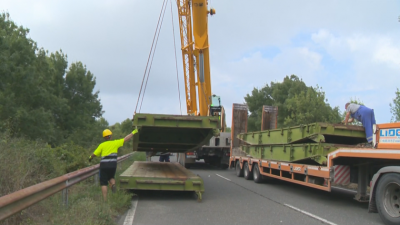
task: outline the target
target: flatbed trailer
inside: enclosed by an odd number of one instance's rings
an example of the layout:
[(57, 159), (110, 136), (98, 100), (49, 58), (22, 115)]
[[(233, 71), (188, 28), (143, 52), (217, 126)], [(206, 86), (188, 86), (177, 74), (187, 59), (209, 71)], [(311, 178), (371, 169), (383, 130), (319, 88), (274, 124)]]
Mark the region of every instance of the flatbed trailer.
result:
[(185, 168), (178, 163), (150, 162), (142, 162), (136, 161), (125, 171), (120, 176), (120, 189), (131, 190), (147, 190), (170, 191), (192, 191), (196, 193), (198, 201), (201, 201), (204, 190), (204, 184), (202, 179)]
[[(277, 159), (268, 154), (262, 154), (260, 149), (256, 150), (256, 146), (247, 147), (247, 143), (243, 141), (245, 136), (238, 133), (246, 133), (247, 118), (247, 109), (242, 105), (234, 104), (232, 119), (232, 139), (230, 163), (230, 168), (234, 168), (237, 176), (259, 183), (268, 180), (264, 178), (273, 178), (329, 192), (336, 186), (345, 187), (349, 184), (356, 184), (357, 192), (354, 199), (361, 202), (369, 202), (368, 212), (378, 213), (385, 224), (389, 225), (400, 224), (400, 123), (378, 124), (374, 126), (374, 135), (373, 148), (354, 146), (338, 146), (322, 156), (327, 160), (321, 160), (284, 161), (291, 158)], [(281, 148), (281, 155), (290, 154), (294, 149), (289, 146), (286, 150)], [(264, 153), (273, 151), (273, 147), (264, 149)]]

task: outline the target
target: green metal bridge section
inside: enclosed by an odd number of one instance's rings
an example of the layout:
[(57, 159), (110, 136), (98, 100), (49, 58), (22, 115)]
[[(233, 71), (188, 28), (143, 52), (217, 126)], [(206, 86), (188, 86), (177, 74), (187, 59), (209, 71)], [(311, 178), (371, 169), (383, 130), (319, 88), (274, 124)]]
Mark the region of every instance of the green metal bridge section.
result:
[(322, 143), (305, 143), (301, 144), (294, 144), (272, 145), (249, 145), (241, 146), (242, 151), (251, 156), (255, 158), (271, 160), (290, 162), (305, 162), (307, 159), (307, 163), (312, 164), (326, 165), (327, 161), (326, 156), (331, 152), (336, 150), (341, 147), (355, 147), (353, 146), (336, 144)]
[(135, 114), (133, 121), (133, 126), (139, 128), (139, 133), (133, 137), (133, 142), (134, 144), (133, 151), (164, 152), (176, 152), (180, 153), (194, 150), (205, 144), (207, 144), (211, 137), (217, 132), (221, 125), (219, 117), (214, 116), (210, 117), (200, 116), (160, 115), (162, 114)]
[(239, 134), (237, 138), (246, 143), (240, 147), (242, 152), (255, 158), (269, 160), (273, 160), (289, 162), (295, 162), (322, 165), (326, 165), (327, 161), (327, 155), (331, 152), (336, 150), (341, 147), (354, 147), (358, 144), (365, 143), (366, 141), (364, 128), (360, 126), (322, 123), (312, 123), (312, 124), (290, 127), (279, 129), (259, 131)]
[(273, 144), (317, 143), (321, 142), (326, 143), (346, 144), (350, 145), (362, 143), (366, 141), (364, 128), (361, 126), (352, 126), (348, 125), (321, 123), (312, 123), (312, 124), (283, 128), (281, 129), (267, 130), (256, 132), (242, 133), (237, 136), (239, 139), (250, 145)]
[(204, 183), (201, 177), (198, 176), (186, 169), (178, 163), (149, 162), (140, 162), (136, 161), (125, 171), (120, 176), (120, 189), (133, 190), (151, 190), (174, 191), (194, 191), (197, 195), (198, 201), (202, 201), (202, 194), (204, 191)]

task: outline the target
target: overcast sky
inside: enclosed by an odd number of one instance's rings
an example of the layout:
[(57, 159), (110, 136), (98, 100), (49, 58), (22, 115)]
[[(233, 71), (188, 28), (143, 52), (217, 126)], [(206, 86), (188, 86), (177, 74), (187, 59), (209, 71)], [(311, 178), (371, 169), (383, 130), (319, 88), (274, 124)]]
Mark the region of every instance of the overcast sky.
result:
[[(217, 14), (209, 18), (209, 33), (212, 89), (214, 94), (220, 95), (228, 114), (227, 122), (230, 127), (232, 103), (244, 103), (244, 95), (251, 92), (254, 87), (261, 88), (272, 81), (281, 82), (284, 76), (295, 74), (304, 80), (307, 85), (322, 87), (331, 106), (339, 106), (344, 111), (344, 104), (351, 98), (361, 100), (367, 107), (374, 108), (377, 123), (391, 122), (390, 104), (395, 96), (396, 88), (400, 88), (400, 24), (398, 20), (400, 13), (400, 0), (333, 0), (329, 1), (313, 0), (282, 0), (278, 1), (262, 0), (211, 0), (208, 5), (216, 9)], [(30, 36), (39, 46), (52, 52), (62, 49), (68, 56), (69, 63), (82, 61), (95, 76), (106, 120), (111, 124), (132, 118), (159, 14), (163, 0), (98, 0), (94, 1), (18, 0), (0, 0), (0, 10), (9, 12), (12, 20), (18, 24), (30, 29)], [(176, 73), (170, 5), (168, 4), (141, 112), (147, 113), (180, 114)], [(182, 112), (186, 114), (183, 74), (176, 3), (173, 1), (173, 15), (177, 48), (178, 70), (182, 107)]]

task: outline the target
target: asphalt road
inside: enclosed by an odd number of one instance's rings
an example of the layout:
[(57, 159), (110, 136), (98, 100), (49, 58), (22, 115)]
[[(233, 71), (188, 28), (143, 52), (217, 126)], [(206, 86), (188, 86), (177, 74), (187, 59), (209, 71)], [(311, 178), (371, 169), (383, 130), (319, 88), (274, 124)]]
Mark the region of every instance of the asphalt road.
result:
[(303, 224), (311, 225), (316, 224), (371, 225), (383, 224), (378, 214), (371, 214), (367, 212), (368, 203), (359, 203), (352, 199), (354, 195), (340, 191), (334, 191), (330, 193), (278, 180), (269, 180), (260, 184), (237, 177), (233, 169), (221, 170), (205, 164), (198, 164), (190, 170), (204, 179), (205, 191), (201, 204), (197, 202), (194, 193), (188, 192), (169, 192), (143, 191), (135, 192), (138, 196), (133, 199), (131, 210), (121, 217), (118, 225), (141, 225), (190, 224), (194, 225), (201, 224)]

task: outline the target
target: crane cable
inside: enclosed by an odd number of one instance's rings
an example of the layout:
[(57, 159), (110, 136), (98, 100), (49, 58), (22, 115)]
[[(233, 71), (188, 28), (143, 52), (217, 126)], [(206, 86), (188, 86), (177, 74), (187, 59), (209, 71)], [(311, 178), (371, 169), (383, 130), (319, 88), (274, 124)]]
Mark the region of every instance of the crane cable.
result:
[[(141, 101), (140, 108), (139, 106), (139, 111), (140, 113), (144, 97), (146, 90), (149, 77), (155, 53), (161, 29), (165, 13), (167, 5), (167, 2), (164, 7), (164, 3), (163, 2), (163, 6), (162, 13), (161, 22), (158, 28), (157, 36), (153, 52), (152, 57), (150, 62), (150, 66), (148, 71), (147, 76), (146, 82), (144, 88), (143, 95)], [(166, 0), (164, 0), (165, 3)], [(156, 30), (157, 32), (157, 29)]]
[(177, 78), (178, 90), (179, 102), (180, 108), (180, 112), (182, 116), (181, 100), (180, 93), (179, 77), (178, 74), (178, 66), (177, 61), (176, 46), (175, 39), (174, 24), (173, 15), (172, 4), (172, 0), (170, 0), (171, 8), (172, 27), (173, 34), (174, 46), (175, 59), (176, 69)]
[[(160, 13), (156, 28), (151, 47), (147, 62), (145, 70), (142, 81), (141, 86), (138, 97), (134, 113), (136, 114), (136, 112), (143, 87), (144, 81), (146, 77), (146, 73), (148, 68), (150, 57), (151, 57), (154, 44), (155, 38), (156, 40), (157, 32), (159, 27), (161, 16), (164, 9), (164, 13), (166, 7), (164, 7), (166, 0), (164, 0), (163, 3)], [(142, 96), (142, 100), (143, 102), (143, 98)], [(146, 84), (147, 86), (147, 81)], [(140, 108), (139, 111), (140, 113)], [(144, 94), (143, 95), (144, 97)]]

